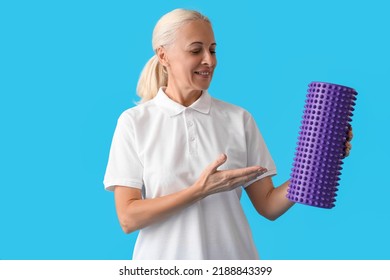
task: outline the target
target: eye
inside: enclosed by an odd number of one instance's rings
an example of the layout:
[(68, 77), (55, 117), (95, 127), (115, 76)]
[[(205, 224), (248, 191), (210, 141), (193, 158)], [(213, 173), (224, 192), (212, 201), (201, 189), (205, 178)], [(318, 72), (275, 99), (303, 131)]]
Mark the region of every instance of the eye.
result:
[(216, 50), (210, 50), (210, 53), (214, 55), (215, 53), (216, 55)]
[(196, 49), (189, 51), (194, 54), (198, 54), (202, 51), (199, 49)]

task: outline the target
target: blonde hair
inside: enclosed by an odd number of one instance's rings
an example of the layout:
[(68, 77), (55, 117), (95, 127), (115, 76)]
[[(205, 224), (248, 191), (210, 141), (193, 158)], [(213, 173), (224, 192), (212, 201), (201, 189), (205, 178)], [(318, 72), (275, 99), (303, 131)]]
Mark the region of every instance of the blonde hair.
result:
[(161, 17), (157, 23), (153, 31), (152, 42), (152, 47), (155, 53), (155, 54), (146, 64), (141, 72), (137, 87), (137, 93), (141, 98), (141, 103), (145, 102), (155, 97), (160, 87), (167, 86), (168, 79), (168, 75), (164, 67), (160, 63), (156, 54), (157, 50), (160, 46), (170, 45), (174, 42), (177, 30), (188, 22), (198, 20), (203, 20), (209, 23), (211, 22), (207, 17), (196, 11), (183, 9), (176, 9)]

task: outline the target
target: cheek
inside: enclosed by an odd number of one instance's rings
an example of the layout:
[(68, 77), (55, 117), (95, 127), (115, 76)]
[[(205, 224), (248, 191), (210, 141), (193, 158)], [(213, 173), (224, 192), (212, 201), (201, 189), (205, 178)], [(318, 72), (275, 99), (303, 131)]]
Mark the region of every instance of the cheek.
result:
[(176, 56), (174, 60), (171, 60), (170, 66), (172, 72), (172, 76), (184, 78), (187, 77), (187, 78), (191, 78), (195, 75), (194, 72), (199, 66), (202, 63), (198, 61), (200, 60), (190, 56)]
[(182, 76), (191, 76), (193, 75), (196, 68), (197, 67), (187, 61), (183, 63), (183, 61), (178, 67), (178, 74)]

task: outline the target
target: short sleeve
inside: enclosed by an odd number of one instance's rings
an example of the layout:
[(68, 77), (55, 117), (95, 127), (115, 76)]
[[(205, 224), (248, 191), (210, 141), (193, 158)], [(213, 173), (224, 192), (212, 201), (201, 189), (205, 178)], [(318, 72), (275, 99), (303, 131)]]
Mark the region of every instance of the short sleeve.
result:
[(258, 165), (267, 169), (268, 171), (262, 175), (251, 181), (247, 183), (243, 186), (244, 188), (250, 185), (254, 182), (268, 176), (276, 175), (276, 167), (270, 153), (262, 136), (259, 130), (253, 117), (248, 113), (247, 119), (245, 125), (245, 133), (247, 149), (247, 166)]
[(143, 167), (138, 155), (135, 137), (134, 126), (129, 115), (125, 112), (119, 117), (112, 141), (107, 165), (103, 183), (106, 190), (113, 191), (114, 187), (118, 185), (142, 189), (143, 183)]

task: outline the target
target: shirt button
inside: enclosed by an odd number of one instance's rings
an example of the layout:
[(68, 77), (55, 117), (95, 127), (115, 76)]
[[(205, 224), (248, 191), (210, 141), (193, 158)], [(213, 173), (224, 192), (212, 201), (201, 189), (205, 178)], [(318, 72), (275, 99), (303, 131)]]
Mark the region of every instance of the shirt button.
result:
[(195, 141), (195, 137), (191, 136), (193, 137), (190, 137), (190, 141), (192, 142)]
[(193, 122), (192, 121), (188, 121), (187, 123), (190, 128), (193, 124)]

